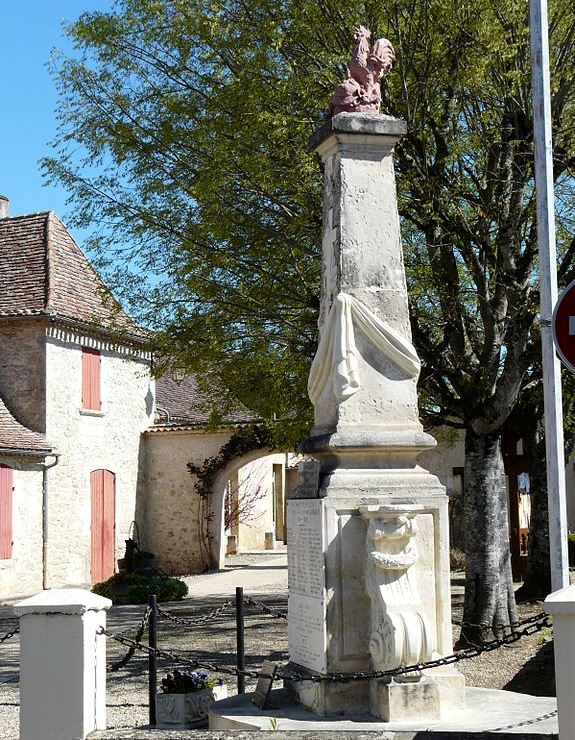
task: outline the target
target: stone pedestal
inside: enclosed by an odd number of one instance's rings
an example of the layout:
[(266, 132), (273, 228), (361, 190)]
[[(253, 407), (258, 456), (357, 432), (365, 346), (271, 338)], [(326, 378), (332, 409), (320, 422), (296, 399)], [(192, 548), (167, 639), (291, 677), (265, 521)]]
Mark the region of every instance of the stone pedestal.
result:
[(20, 616), (20, 736), (22, 740), (57, 740), (72, 739), (83, 740), (90, 732), (106, 729), (106, 636), (100, 632), (106, 626), (106, 611), (113, 604), (110, 600), (81, 589), (55, 589), (42, 592), (17, 604), (14, 611)]
[(440, 701), (438, 684), (432, 679), (423, 677), (415, 682), (399, 682), (393, 679), (375, 679), (370, 682), (370, 707), (371, 713), (387, 722), (394, 721), (440, 719)]
[(575, 681), (575, 584), (547, 595), (544, 605), (545, 611), (553, 617), (554, 654), (555, 668), (556, 690), (558, 709), (559, 734), (561, 739), (575, 737), (575, 703), (573, 699), (573, 688)]
[[(414, 662), (452, 652), (447, 497), (438, 479), (417, 465), (417, 455), (436, 444), (419, 423), (416, 384), (420, 366), (411, 338), (392, 156), (393, 146), (406, 131), (405, 122), (383, 116), (343, 113), (330, 120), (314, 137), (314, 144), (323, 161), (325, 174), (320, 339), (308, 385), (315, 412), (315, 426), (303, 449), (321, 463), (317, 490), (305, 489), (306, 498), (288, 500), (289, 645), (292, 667), (321, 674), (378, 670), (395, 667), (416, 654), (404, 645), (421, 645)], [(430, 719), (448, 706), (463, 706), (464, 680), (457, 671), (428, 671), (410, 681), (294, 682), (287, 688), (298, 701), (319, 714), (350, 714), (369, 710), (384, 719), (407, 711), (405, 719), (427, 712)], [(400, 516), (409, 518), (413, 531), (410, 539), (417, 554), (404, 577), (412, 593), (404, 604), (391, 587), (375, 593), (369, 510), (389, 521)], [(378, 629), (386, 658), (378, 658), (373, 643)], [(396, 639), (400, 629), (410, 633), (402, 643)], [(398, 709), (409, 694), (407, 709)]]

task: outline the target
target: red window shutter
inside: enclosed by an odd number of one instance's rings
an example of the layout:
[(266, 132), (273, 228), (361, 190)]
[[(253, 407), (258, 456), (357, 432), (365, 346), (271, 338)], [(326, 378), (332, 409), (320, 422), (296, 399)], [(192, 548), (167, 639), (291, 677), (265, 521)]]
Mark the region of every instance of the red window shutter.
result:
[(99, 351), (91, 348), (83, 347), (82, 350), (82, 407), (88, 409), (97, 410), (101, 410), (100, 379), (100, 371), (101, 357)]
[(0, 559), (10, 559), (12, 556), (12, 507), (13, 485), (13, 470), (9, 466), (0, 465)]

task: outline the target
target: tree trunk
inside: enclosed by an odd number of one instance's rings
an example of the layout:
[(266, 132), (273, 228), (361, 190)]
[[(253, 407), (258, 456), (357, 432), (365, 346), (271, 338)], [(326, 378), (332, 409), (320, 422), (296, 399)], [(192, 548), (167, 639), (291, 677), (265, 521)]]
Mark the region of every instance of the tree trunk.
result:
[(530, 491), (531, 495), (531, 516), (529, 532), (529, 553), (527, 567), (524, 582), (515, 595), (520, 602), (535, 599), (544, 599), (551, 591), (548, 503), (547, 493), (545, 443), (543, 438), (539, 443), (535, 443), (535, 434), (531, 440), (525, 434), (523, 441), (526, 451), (531, 453)]
[(466, 556), (467, 560), (463, 625), (458, 646), (480, 643), (502, 633), (496, 626), (516, 622), (516, 609), (511, 570), (509, 542), (508, 507), (499, 431), (487, 433), (476, 432), (470, 425), (466, 431), (464, 486), (464, 518), (466, 537)]

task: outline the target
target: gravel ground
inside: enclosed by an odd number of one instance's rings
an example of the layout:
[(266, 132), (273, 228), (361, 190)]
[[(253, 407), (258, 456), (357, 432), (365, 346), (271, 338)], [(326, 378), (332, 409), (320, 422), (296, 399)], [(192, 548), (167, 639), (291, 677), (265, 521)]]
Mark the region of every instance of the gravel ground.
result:
[[(458, 668), (464, 673), (468, 685), (491, 688), (508, 688), (534, 694), (552, 695), (549, 655), (550, 629), (522, 639), (513, 645), (459, 663)], [(232, 606), (213, 618), (190, 628), (162, 620), (159, 625), (158, 644), (160, 648), (178, 653), (180, 667), (185, 669), (186, 655), (223, 667), (233, 667), (235, 663), (235, 616)], [(117, 672), (108, 674), (108, 728), (129, 728), (145, 726), (148, 721), (147, 690), (147, 656), (137, 653), (126, 667)], [(259, 613), (252, 608), (247, 612), (245, 641), (248, 668), (257, 668), (265, 658), (282, 663), (287, 657), (287, 621)], [(0, 739), (17, 740), (19, 695), (18, 683), (5, 682), (17, 677), (18, 663), (18, 639), (14, 638), (0, 645)], [(211, 612), (224, 604), (227, 599), (206, 597), (162, 606), (176, 616), (187, 619)], [(135, 630), (143, 614), (143, 607), (112, 607), (107, 628), (112, 632), (132, 626)], [(255, 599), (283, 612), (287, 611), (287, 594), (272, 595), (257, 593)], [(461, 619), (462, 588), (456, 573), (453, 582), (453, 619)], [(125, 654), (126, 648), (112, 640), (108, 641), (108, 659), (112, 662)], [(541, 601), (519, 607), (520, 619), (543, 611)], [(257, 557), (248, 555), (235, 558), (234, 566), (243, 567), (257, 562)], [(526, 665), (534, 666), (523, 688), (517, 677)], [(170, 661), (160, 658), (158, 674), (159, 680), (171, 668)], [(230, 694), (236, 693), (235, 680), (232, 676), (226, 683)], [(0, 623), (0, 636), (9, 628), (9, 622)], [(547, 650), (545, 661), (537, 661), (537, 655)], [(248, 691), (255, 682), (247, 680)], [(458, 628), (454, 626), (454, 637), (458, 636)]]

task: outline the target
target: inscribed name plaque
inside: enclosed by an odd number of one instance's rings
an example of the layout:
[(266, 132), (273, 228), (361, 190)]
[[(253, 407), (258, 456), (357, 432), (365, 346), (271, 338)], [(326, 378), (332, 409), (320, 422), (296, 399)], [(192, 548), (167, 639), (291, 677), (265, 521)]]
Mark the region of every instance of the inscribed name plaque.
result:
[(298, 499), (288, 501), (287, 512), (288, 542), (288, 585), (289, 589), (288, 610), (288, 632), (290, 660), (311, 670), (325, 673), (327, 669), (326, 656), (326, 612), (325, 589), (325, 542), (324, 505), (321, 499), (309, 500)]

